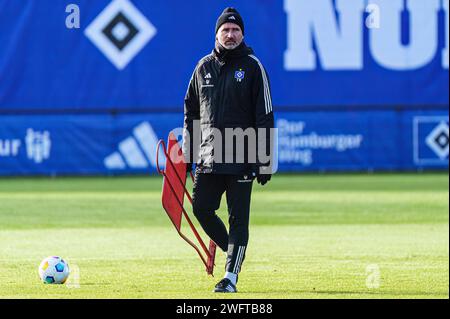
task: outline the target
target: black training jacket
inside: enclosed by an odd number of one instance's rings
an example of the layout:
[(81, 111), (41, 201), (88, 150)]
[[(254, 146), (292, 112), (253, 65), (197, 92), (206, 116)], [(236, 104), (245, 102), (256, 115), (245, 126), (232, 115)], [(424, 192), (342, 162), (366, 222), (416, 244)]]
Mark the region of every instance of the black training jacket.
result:
[[(183, 153), (188, 163), (197, 163), (197, 168), (203, 173), (232, 174), (251, 174), (256, 173), (257, 168), (264, 165), (258, 157), (256, 163), (248, 157), (248, 145), (245, 146), (244, 162), (238, 163), (224, 163), (225, 157), (237, 150), (223, 149), (221, 154), (216, 151), (214, 145), (214, 138), (211, 134), (212, 127), (219, 130), (225, 138), (225, 128), (240, 128), (244, 130), (251, 127), (256, 129), (265, 128), (266, 155), (273, 150), (270, 141), (270, 128), (274, 128), (274, 121), (269, 80), (266, 71), (257, 57), (253, 55), (253, 50), (243, 43), (234, 50), (225, 51), (225, 54), (220, 54), (215, 51), (200, 60), (195, 69), (191, 78), (184, 102), (184, 114)], [(201, 137), (194, 135), (193, 120), (200, 120)], [(262, 134), (256, 138), (264, 138)], [(188, 133), (191, 138), (186, 138)], [(221, 163), (218, 162), (221, 155)]]

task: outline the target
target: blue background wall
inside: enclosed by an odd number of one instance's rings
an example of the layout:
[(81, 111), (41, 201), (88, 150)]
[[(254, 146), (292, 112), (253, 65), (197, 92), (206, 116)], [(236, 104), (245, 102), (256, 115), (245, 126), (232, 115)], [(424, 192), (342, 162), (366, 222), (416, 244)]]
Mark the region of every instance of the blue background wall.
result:
[[(76, 0), (80, 13), (80, 28), (66, 28), (66, 6), (74, 1), (30, 0), (0, 0), (0, 7), (0, 167), (0, 175), (35, 174), (109, 174), (154, 172), (154, 154), (149, 154), (157, 139), (167, 137), (169, 131), (182, 125), (183, 99), (189, 79), (197, 61), (213, 49), (215, 19), (227, 5), (235, 5), (244, 17), (246, 41), (267, 68), (271, 81), (274, 109), (279, 129), (279, 171), (324, 171), (448, 169), (448, 65), (445, 61), (445, 51), (448, 46), (448, 1), (407, 0), (409, 11), (401, 11), (398, 23), (387, 13), (404, 0), (388, 0), (370, 1), (380, 6), (380, 28), (368, 28), (365, 23), (370, 14), (363, 11), (370, 2), (362, 0), (332, 1), (284, 0), (212, 1)], [(119, 67), (88, 36), (89, 30), (108, 5), (111, 11), (105, 18), (105, 27), (120, 10), (142, 36), (149, 29), (140, 25), (135, 10), (151, 24), (156, 32), (126, 65)], [(382, 39), (383, 27), (397, 33), (406, 67), (388, 67), (377, 58), (375, 39)], [(323, 45), (332, 42), (320, 37), (320, 30), (344, 32), (344, 24), (351, 20), (359, 25), (347, 36), (362, 42), (357, 52), (349, 45), (329, 47)], [(314, 68), (292, 67), (288, 54), (303, 62), (305, 52), (293, 49), (298, 43), (310, 44), (310, 50), (315, 55)], [(432, 53), (421, 66), (413, 66), (414, 56), (424, 56), (426, 51)], [(311, 27), (305, 33), (297, 23), (307, 19)], [(361, 56), (361, 62), (356, 58), (348, 65), (348, 56)], [(360, 13), (351, 15), (354, 6), (361, 7)], [(311, 12), (319, 9), (321, 13), (313, 20)], [(401, 52), (394, 44), (387, 52)], [(98, 39), (108, 41), (100, 30)], [(330, 8), (331, 20), (325, 8)], [(331, 62), (338, 64), (329, 68)]]

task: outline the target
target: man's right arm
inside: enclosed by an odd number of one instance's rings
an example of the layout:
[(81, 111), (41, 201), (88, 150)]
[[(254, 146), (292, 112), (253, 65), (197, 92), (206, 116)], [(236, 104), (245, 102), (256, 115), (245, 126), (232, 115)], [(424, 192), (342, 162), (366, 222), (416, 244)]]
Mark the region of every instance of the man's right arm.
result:
[(197, 67), (193, 73), (192, 77), (191, 77), (184, 101), (184, 118), (183, 141), (182, 149), (187, 165), (187, 171), (192, 170), (192, 165), (195, 161), (194, 154), (194, 141), (193, 130), (194, 120), (200, 120), (200, 108), (198, 96), (198, 86), (196, 73), (197, 71)]

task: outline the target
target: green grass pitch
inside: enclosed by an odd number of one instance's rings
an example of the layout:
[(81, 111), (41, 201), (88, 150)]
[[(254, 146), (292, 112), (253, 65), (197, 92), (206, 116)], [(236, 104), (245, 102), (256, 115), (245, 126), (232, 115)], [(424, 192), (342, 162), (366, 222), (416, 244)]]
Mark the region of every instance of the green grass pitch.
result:
[[(223, 274), (225, 258), (223, 253), (217, 253), (215, 278), (207, 276), (195, 251), (180, 238), (161, 207), (160, 193), (162, 179), (157, 177), (87, 178), (0, 178), (0, 298), (449, 298), (449, 173), (437, 174), (311, 175), (276, 175), (265, 188), (255, 184), (252, 201), (250, 241), (238, 286), (239, 293), (232, 295), (216, 295), (211, 292), (215, 284)], [(67, 285), (45, 285), (39, 281), (37, 271), (40, 261), (48, 255), (60, 255), (70, 263), (72, 272)], [(226, 207), (223, 201), (218, 214), (226, 220)]]

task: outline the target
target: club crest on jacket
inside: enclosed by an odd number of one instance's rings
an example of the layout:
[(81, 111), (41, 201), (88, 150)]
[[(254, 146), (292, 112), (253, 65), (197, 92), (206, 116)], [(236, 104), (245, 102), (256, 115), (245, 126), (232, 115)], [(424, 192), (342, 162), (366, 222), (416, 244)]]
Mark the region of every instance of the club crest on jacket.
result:
[(239, 71), (235, 71), (235, 75), (234, 76), (237, 81), (237, 82), (241, 82), (244, 79), (245, 75), (245, 71), (242, 71), (242, 69), (237, 70)]

